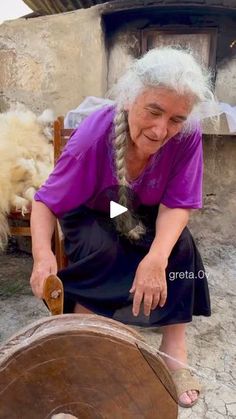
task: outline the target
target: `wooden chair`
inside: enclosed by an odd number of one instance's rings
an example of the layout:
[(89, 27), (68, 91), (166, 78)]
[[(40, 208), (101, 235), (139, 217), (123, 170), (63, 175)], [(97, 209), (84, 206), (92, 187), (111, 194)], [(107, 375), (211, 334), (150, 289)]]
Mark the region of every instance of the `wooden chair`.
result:
[[(8, 216), (9, 223), (9, 227), (10, 235), (13, 236), (23, 236), (27, 237), (31, 236), (30, 225), (30, 210), (23, 216), (20, 211), (12, 210)], [(18, 224), (19, 221), (22, 225), (16, 225), (16, 223)]]
[[(23, 216), (20, 211), (12, 210), (8, 217), (9, 221), (9, 225), (10, 235), (12, 236), (31, 237), (30, 224), (30, 210)], [(72, 129), (64, 129), (64, 117), (58, 117), (58, 119), (54, 121), (54, 164), (56, 163), (66, 143), (70, 137), (74, 130)], [(54, 237), (53, 241), (53, 245), (58, 265), (58, 269), (61, 269), (67, 265), (67, 260), (63, 248), (63, 239), (59, 223), (57, 220), (56, 224)]]
[[(68, 129), (64, 128), (64, 117), (58, 117), (58, 119), (54, 121), (54, 163), (55, 165), (61, 154), (64, 147), (75, 129)], [(64, 252), (64, 242), (62, 232), (59, 223), (57, 219), (55, 228), (54, 243), (55, 253), (57, 261), (58, 269), (59, 270), (67, 266), (67, 260), (66, 256)]]

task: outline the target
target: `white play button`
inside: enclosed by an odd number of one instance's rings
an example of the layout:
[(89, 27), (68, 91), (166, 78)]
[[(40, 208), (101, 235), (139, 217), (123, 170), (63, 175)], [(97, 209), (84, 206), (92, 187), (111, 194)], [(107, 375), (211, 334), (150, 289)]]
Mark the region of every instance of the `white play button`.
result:
[(119, 215), (120, 215), (125, 212), (129, 210), (125, 207), (119, 204), (114, 201), (110, 201), (110, 218), (113, 218)]

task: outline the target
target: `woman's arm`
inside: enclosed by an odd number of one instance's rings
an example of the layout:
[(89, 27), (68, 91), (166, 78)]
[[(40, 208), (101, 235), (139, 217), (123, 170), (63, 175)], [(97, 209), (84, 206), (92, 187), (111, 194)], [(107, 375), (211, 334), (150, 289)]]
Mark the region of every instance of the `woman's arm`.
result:
[(54, 215), (45, 204), (39, 201), (33, 201), (32, 205), (31, 222), (32, 247), (33, 258), (38, 258), (43, 251), (43, 253), (51, 251), (51, 241), (55, 226), (55, 217)]
[(134, 293), (133, 304), (133, 314), (137, 316), (140, 310), (140, 306), (143, 300), (144, 306), (144, 315), (150, 315), (151, 309), (155, 309), (159, 304), (162, 308), (166, 302), (167, 294), (167, 288), (165, 270), (168, 263), (168, 258), (182, 231), (189, 221), (190, 210), (186, 209), (176, 208), (172, 209), (160, 204), (159, 210), (156, 222), (156, 235), (148, 253), (143, 259), (138, 266), (133, 284), (130, 292)]
[(169, 208), (162, 204), (160, 204), (158, 215), (156, 221), (156, 233), (155, 238), (148, 253), (158, 255), (164, 259), (168, 259), (169, 256), (174, 246), (183, 230), (188, 223), (191, 210), (187, 209), (179, 208)]
[(55, 256), (51, 249), (51, 241), (55, 226), (55, 216), (43, 202), (33, 201), (32, 207), (31, 220), (32, 249), (34, 262), (33, 269), (30, 281), (33, 293), (39, 298), (42, 298), (44, 281), (51, 274), (57, 274), (57, 265)]

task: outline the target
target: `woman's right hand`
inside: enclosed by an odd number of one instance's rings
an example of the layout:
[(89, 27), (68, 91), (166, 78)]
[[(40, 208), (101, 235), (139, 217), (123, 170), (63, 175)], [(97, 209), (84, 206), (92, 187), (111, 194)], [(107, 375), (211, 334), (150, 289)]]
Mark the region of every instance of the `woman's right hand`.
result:
[(47, 277), (51, 274), (57, 274), (57, 265), (56, 258), (52, 251), (50, 251), (46, 253), (43, 253), (34, 258), (34, 262), (33, 269), (30, 280), (30, 284), (34, 295), (39, 298), (42, 299), (43, 295), (43, 291), (44, 283)]

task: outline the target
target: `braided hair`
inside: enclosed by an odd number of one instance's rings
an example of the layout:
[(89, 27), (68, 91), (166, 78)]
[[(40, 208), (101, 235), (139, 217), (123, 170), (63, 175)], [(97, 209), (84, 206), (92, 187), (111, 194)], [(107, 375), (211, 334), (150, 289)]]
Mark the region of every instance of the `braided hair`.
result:
[[(115, 136), (114, 140), (115, 156), (115, 164), (117, 177), (119, 185), (118, 196), (119, 204), (126, 207), (129, 203), (128, 188), (129, 184), (127, 180), (127, 173), (125, 165), (125, 155), (127, 148), (127, 141), (129, 129), (128, 126), (127, 113), (122, 109), (117, 111), (115, 116), (114, 123)], [(139, 240), (141, 236), (145, 234), (146, 230), (144, 226), (141, 221), (137, 222), (137, 218), (128, 211), (116, 218), (115, 221), (117, 231), (126, 237), (131, 241)]]

